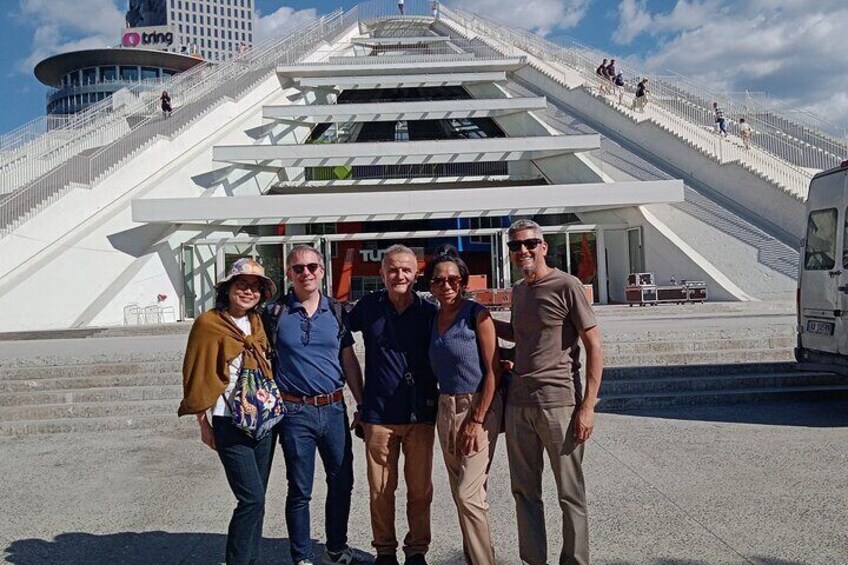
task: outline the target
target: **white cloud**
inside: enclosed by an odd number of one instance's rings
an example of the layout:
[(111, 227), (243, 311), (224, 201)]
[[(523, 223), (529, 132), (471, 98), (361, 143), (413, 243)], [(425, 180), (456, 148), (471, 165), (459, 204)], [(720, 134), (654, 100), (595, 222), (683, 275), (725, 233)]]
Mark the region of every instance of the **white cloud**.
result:
[(711, 19), (720, 19), (724, 17), (720, 0), (679, 0), (670, 12), (653, 14), (648, 11), (646, 0), (623, 0), (619, 5), (619, 25), (613, 37), (616, 42), (622, 44), (628, 44), (641, 34), (646, 33), (654, 35), (667, 32), (675, 32), (696, 29)]
[(266, 16), (262, 16), (257, 10), (256, 17), (255, 34), (256, 44), (260, 43), (272, 37), (278, 36), (283, 34), (288, 30), (292, 29), (311, 19), (315, 18), (317, 14), (316, 9), (308, 9), (298, 10), (288, 7), (281, 7), (274, 12)]
[(513, 0), (456, 0), (457, 7), (473, 12), (483, 17), (502, 22), (533, 31), (542, 35), (546, 35), (556, 28), (566, 29), (575, 27), (586, 15), (590, 0), (529, 0), (517, 2)]
[(33, 37), (30, 54), (16, 65), (21, 72), (29, 74), (38, 61), (55, 54), (80, 49), (100, 48), (117, 44), (124, 25), (124, 16), (113, 0), (21, 0), (18, 15), (22, 20), (24, 25), (34, 27)]
[(816, 111), (833, 123), (848, 125), (848, 106), (844, 87), (848, 76), (848, 58), (844, 54), (844, 35), (848, 25), (848, 5), (842, 0), (821, 0), (814, 4), (798, 0), (789, 0), (778, 3), (767, 0), (705, 0), (701, 2), (679, 1), (670, 13), (650, 13), (643, 2), (624, 0), (619, 5), (619, 16), (630, 18), (627, 22), (620, 20), (617, 33), (622, 44), (643, 37), (652, 47), (638, 65), (652, 72), (676, 71), (727, 92), (766, 92), (769, 97), (787, 105)]

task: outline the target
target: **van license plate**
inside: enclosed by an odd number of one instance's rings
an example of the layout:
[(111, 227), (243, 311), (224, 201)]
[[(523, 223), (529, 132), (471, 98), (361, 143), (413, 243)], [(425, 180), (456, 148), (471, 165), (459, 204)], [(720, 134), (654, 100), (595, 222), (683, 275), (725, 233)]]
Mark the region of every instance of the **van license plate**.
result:
[(812, 320), (808, 320), (807, 325), (807, 332), (813, 334), (826, 335), (830, 336), (834, 334), (834, 323), (828, 322), (818, 321)]

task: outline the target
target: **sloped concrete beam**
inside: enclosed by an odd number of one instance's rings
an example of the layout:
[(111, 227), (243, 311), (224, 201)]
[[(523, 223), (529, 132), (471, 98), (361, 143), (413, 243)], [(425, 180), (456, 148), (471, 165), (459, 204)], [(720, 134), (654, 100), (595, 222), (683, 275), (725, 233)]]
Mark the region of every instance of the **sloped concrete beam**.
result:
[(310, 88), (333, 87), (341, 89), (401, 88), (459, 86), (466, 84), (496, 82), (502, 82), (506, 80), (506, 72), (473, 72), (471, 73), (419, 74), (401, 75), (367, 76), (351, 76), (343, 75), (326, 77), (304, 78), (296, 79), (293, 84), (300, 88)]
[(327, 144), (219, 146), (213, 147), (213, 160), (218, 162), (254, 164), (260, 162), (265, 165), (294, 166), (376, 165), (475, 162), (504, 160), (511, 161), (543, 158), (565, 153), (594, 150), (600, 148), (600, 139), (598, 134), (564, 136), (434, 140), (430, 141), (379, 142)]
[(310, 105), (264, 106), (263, 111), (263, 118), (308, 123), (336, 122), (357, 122), (448, 119), (494, 117), (516, 113), (544, 109), (548, 103), (544, 97), (522, 98), (451, 100), (432, 101)]
[[(375, 62), (346, 64), (336, 62), (277, 66), (276, 73), (283, 78), (307, 78), (343, 76), (384, 76), (420, 74), (430, 71), (442, 74), (476, 72), (514, 72), (526, 65), (526, 59), (522, 57), (487, 59), (458, 60), (452, 61), (441, 60), (435, 61), (416, 61), (412, 64), (398, 60), (388, 63), (379, 62), (380, 57), (374, 57)], [(359, 58), (351, 58), (352, 62), (362, 60)]]
[(600, 206), (607, 209), (658, 203), (679, 202), (683, 200), (683, 183), (679, 180), (664, 180), (564, 185), (544, 185), (426, 190), (381, 191), (345, 194), (304, 194), (209, 198), (141, 199), (132, 202), (132, 217), (135, 222), (175, 223), (217, 222), (243, 224), (274, 224), (284, 222), (304, 223), (342, 221), (362, 221), (508, 215), (569, 212), (583, 208)]

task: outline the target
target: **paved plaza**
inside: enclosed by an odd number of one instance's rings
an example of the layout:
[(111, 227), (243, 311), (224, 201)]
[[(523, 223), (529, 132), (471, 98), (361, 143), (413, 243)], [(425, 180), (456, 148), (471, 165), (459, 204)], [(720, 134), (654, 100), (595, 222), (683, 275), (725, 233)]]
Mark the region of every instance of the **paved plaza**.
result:
[[(683, 407), (643, 410), (635, 414), (600, 414), (585, 460), (588, 489), (593, 564), (691, 565), (752, 563), (758, 565), (845, 564), (848, 556), (848, 399), (825, 402)], [(0, 438), (1, 559), (18, 565), (83, 564), (217, 564), (222, 557), (228, 520), (234, 503), (217, 457), (201, 443), (190, 420), (184, 428), (165, 431), (113, 431)], [(729, 336), (756, 328), (791, 327), (793, 320), (791, 304), (718, 304), (648, 309), (599, 307), (601, 326), (609, 335), (637, 333), (727, 331)], [(172, 335), (0, 342), (0, 366), (118, 360), (154, 354), (179, 359), (186, 335)], [(519, 564), (514, 508), (509, 486), (505, 445), (500, 441), (490, 480), (493, 531), (499, 564)], [(433, 565), (462, 564), (460, 532), (441, 457), (436, 453), (431, 559)], [(283, 458), (278, 448), (268, 500), (263, 564), (290, 564), (283, 511), (285, 491)], [(356, 481), (349, 543), (365, 552), (370, 550), (370, 525), (362, 443), (355, 439)], [(557, 563), (560, 529), (554, 486), (546, 473), (544, 486), (550, 538), (550, 563)], [(325, 486), (320, 464), (313, 503), (313, 536), (321, 541)], [(398, 506), (399, 539), (405, 534), (404, 505)]]
[[(593, 558), (598, 564), (694, 565), (744, 563), (785, 565), (847, 563), (848, 555), (848, 402), (661, 409), (647, 415), (602, 414), (586, 457)], [(0, 444), (0, 493), (4, 507), (0, 536), (6, 562), (24, 565), (112, 563), (117, 564), (218, 564), (233, 500), (216, 457), (188, 430), (165, 432), (112, 432), (1, 439)], [(490, 483), (493, 529), (499, 563), (518, 563), (514, 510), (510, 493), (504, 445), (499, 445)], [(431, 564), (462, 564), (460, 536), (442, 462), (437, 459)], [(282, 458), (278, 450), (268, 501), (263, 564), (290, 564), (283, 514), (285, 491)], [(356, 445), (357, 478), (350, 529), (351, 545), (369, 550), (368, 506), (362, 445)], [(545, 482), (551, 562), (555, 563), (559, 532), (553, 484)], [(318, 479), (313, 506), (313, 535), (320, 538), (324, 484)]]

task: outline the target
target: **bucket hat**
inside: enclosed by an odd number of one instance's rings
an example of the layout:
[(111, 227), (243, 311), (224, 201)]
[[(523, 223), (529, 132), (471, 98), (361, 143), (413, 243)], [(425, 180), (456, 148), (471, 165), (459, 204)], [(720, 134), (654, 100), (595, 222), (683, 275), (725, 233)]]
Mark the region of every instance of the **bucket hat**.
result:
[(273, 280), (266, 276), (264, 267), (252, 258), (247, 257), (239, 259), (233, 263), (228, 274), (215, 285), (216, 289), (238, 276), (244, 275), (247, 276), (256, 276), (262, 278), (266, 283), (264, 300), (269, 300), (277, 291), (277, 287)]

